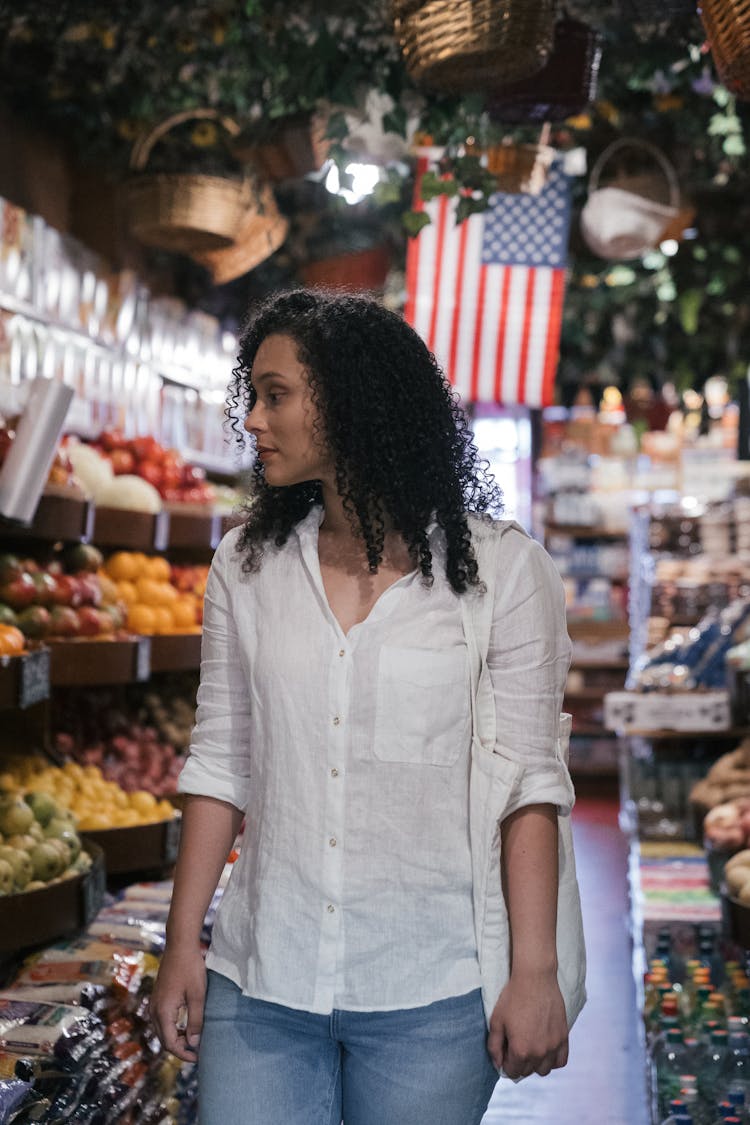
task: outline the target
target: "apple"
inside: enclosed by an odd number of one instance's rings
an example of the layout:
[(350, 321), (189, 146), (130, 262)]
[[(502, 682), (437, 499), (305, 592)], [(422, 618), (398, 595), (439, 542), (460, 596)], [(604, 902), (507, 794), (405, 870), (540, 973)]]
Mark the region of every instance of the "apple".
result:
[(55, 605), (50, 612), (50, 635), (58, 637), (74, 637), (79, 635), (79, 620), (75, 609), (70, 606)]
[(186, 487), (191, 487), (204, 481), (206, 476), (205, 470), (196, 466), (189, 464), (184, 464), (182, 472), (182, 484)]
[(14, 882), (14, 873), (13, 868), (7, 860), (0, 859), (0, 896), (12, 894)]
[(97, 575), (92, 573), (82, 573), (76, 576), (77, 578), (81, 604), (85, 606), (93, 605), (98, 607), (101, 603), (102, 597), (102, 589)]
[(30, 830), (34, 822), (34, 813), (28, 803), (24, 799), (10, 795), (5, 795), (0, 798), (0, 831), (5, 837), (17, 834), (23, 834)]
[(33, 875), (33, 864), (27, 851), (15, 848), (6, 844), (0, 847), (0, 859), (9, 863), (13, 870), (14, 883), (17, 888), (23, 889), (31, 879)]
[(117, 475), (131, 474), (135, 472), (136, 468), (136, 461), (134, 455), (127, 449), (115, 449), (110, 453), (109, 458), (114, 474)]
[(24, 609), (18, 614), (17, 625), (27, 638), (34, 639), (41, 639), (49, 634), (51, 625), (51, 617), (49, 611), (41, 605), (31, 605)]
[(0, 585), (0, 602), (5, 603), (15, 610), (19, 610), (31, 605), (36, 597), (36, 585), (29, 571), (23, 571), (14, 578)]
[(137, 461), (141, 462), (150, 459), (160, 461), (163, 455), (164, 450), (154, 437), (147, 435), (134, 438), (130, 443), (130, 449)]
[(75, 611), (78, 617), (79, 631), (79, 636), (97, 636), (101, 631), (101, 621), (99, 611), (93, 606), (84, 605)]
[(32, 863), (34, 878), (47, 882), (58, 875), (64, 869), (63, 858), (59, 850), (50, 840), (36, 844), (29, 854)]
[(53, 603), (57, 588), (57, 583), (56, 578), (43, 570), (31, 576), (36, 589), (36, 596), (35, 600), (37, 604), (46, 607)]
[(17, 620), (15, 612), (7, 605), (0, 603), (0, 624), (7, 625), (16, 626)]
[(124, 627), (126, 618), (126, 613), (120, 604), (110, 604), (102, 607), (100, 611), (102, 615), (102, 620), (106, 626), (101, 630), (104, 632), (116, 632)]
[(55, 588), (52, 600), (55, 605), (67, 606), (75, 608), (81, 604), (81, 591), (78, 578), (72, 575), (64, 574), (60, 574), (55, 577)]
[(31, 811), (33, 819), (44, 829), (51, 820), (58, 815), (58, 808), (57, 804), (50, 794), (43, 791), (33, 791), (26, 794), (25, 801)]
[(110, 452), (121, 449), (127, 449), (128, 442), (122, 432), (116, 429), (104, 429), (99, 436), (99, 444), (103, 450)]
[(0, 556), (0, 586), (5, 585), (6, 583), (15, 579), (22, 573), (23, 567), (18, 557), (9, 553), (2, 553)]
[(94, 573), (103, 566), (103, 556), (100, 550), (93, 545), (80, 543), (73, 546), (65, 552), (65, 564), (71, 573), (87, 572)]
[(163, 485), (163, 471), (161, 465), (155, 461), (147, 459), (140, 462), (136, 469), (137, 474), (153, 486), (158, 489)]

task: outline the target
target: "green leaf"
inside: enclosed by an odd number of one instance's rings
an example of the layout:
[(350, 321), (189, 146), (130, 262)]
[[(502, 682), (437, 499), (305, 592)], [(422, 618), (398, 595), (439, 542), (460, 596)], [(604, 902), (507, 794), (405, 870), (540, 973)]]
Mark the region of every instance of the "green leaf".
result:
[(412, 237), (416, 236), (424, 227), (430, 224), (431, 220), (428, 214), (424, 211), (408, 211), (402, 217), (402, 224), (408, 235)]
[(678, 311), (680, 322), (685, 333), (690, 336), (695, 335), (698, 327), (699, 312), (704, 298), (703, 291), (693, 288), (682, 292), (678, 299)]
[(440, 195), (445, 195), (449, 197), (455, 196), (459, 190), (459, 186), (455, 179), (443, 179), (434, 172), (428, 171), (422, 176), (420, 191), (421, 197), (426, 203)]
[(489, 204), (488, 198), (484, 195), (478, 196), (466, 195), (462, 195), (458, 203), (456, 210), (456, 223), (461, 223), (467, 218), (474, 214), (482, 212), (488, 208)]

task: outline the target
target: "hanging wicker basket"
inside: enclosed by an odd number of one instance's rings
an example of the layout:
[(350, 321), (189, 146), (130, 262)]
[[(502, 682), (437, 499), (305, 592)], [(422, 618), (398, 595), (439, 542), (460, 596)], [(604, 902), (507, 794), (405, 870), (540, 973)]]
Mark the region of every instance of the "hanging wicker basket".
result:
[(220, 249), (230, 246), (247, 217), (248, 209), (253, 207), (254, 191), (252, 177), (245, 172), (240, 178), (194, 173), (144, 173), (153, 146), (171, 129), (191, 119), (214, 119), (232, 136), (239, 134), (239, 126), (232, 120), (211, 109), (194, 109), (172, 115), (139, 139), (132, 151), (129, 165), (135, 174), (124, 184), (124, 199), (130, 232), (142, 243), (170, 251), (189, 254)]
[[(605, 259), (636, 259), (659, 243), (679, 213), (681, 199), (679, 186), (674, 168), (661, 150), (649, 142), (633, 137), (616, 140), (601, 153), (592, 170), (589, 181), (589, 195), (580, 215), (580, 229), (585, 242), (594, 253)], [(638, 170), (619, 170), (602, 184), (602, 178), (606, 167), (618, 153), (622, 154), (626, 149), (638, 152)], [(644, 156), (651, 166), (643, 167)]]
[(192, 254), (193, 259), (208, 269), (215, 284), (221, 285), (244, 275), (262, 263), (282, 245), (288, 233), (288, 220), (279, 213), (272, 190), (267, 184), (260, 191), (257, 210), (251, 210), (232, 245), (222, 249)]
[(509, 193), (538, 195), (543, 189), (547, 181), (548, 173), (555, 155), (555, 150), (547, 144), (548, 126), (546, 126), (538, 144), (503, 143), (490, 147), (486, 150), (487, 170), (497, 178), (497, 191)]
[(750, 0), (701, 0), (699, 11), (717, 71), (723, 85), (740, 99), (750, 99)]
[(239, 160), (251, 164), (266, 179), (274, 183), (301, 177), (320, 170), (328, 157), (332, 141), (326, 135), (329, 114), (319, 112), (312, 115), (298, 115), (286, 118), (279, 122), (272, 138), (261, 142), (241, 139), (231, 147)]
[(488, 111), (493, 119), (509, 124), (540, 123), (544, 121), (558, 122), (579, 113), (595, 98), (601, 52), (601, 37), (598, 32), (583, 22), (564, 16), (556, 23), (553, 51), (542, 69), (534, 76), (501, 87), (488, 99)]
[(533, 75), (544, 66), (552, 50), (554, 37), (555, 0), (422, 0), (391, 0), (395, 29), (408, 71), (415, 82), (429, 88), (454, 92), (484, 91)]

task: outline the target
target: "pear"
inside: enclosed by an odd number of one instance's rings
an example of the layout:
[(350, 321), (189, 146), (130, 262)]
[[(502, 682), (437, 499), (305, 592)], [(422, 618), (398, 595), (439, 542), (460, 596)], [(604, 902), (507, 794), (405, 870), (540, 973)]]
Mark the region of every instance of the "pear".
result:
[(25, 833), (30, 828), (34, 821), (34, 813), (28, 804), (19, 797), (12, 795), (5, 795), (0, 798), (0, 832), (5, 836)]
[(47, 793), (43, 791), (33, 791), (26, 794), (25, 800), (31, 809), (34, 817), (43, 828), (47, 825), (52, 818), (58, 814), (58, 808), (54, 799)]
[(0, 896), (8, 895), (12, 893), (14, 884), (14, 873), (11, 865), (6, 859), (0, 859)]
[(0, 859), (9, 863), (13, 870), (14, 884), (17, 889), (23, 889), (31, 880), (33, 873), (33, 864), (27, 851), (19, 849), (3, 844), (0, 848)]
[(37, 842), (41, 842), (45, 840), (44, 831), (39, 821), (33, 820), (26, 833), (32, 837)]
[(33, 880), (28, 883), (25, 889), (25, 893), (38, 890), (45, 889), (47, 884), (39, 879)]
[(29, 854), (33, 865), (34, 880), (40, 880), (46, 883), (57, 875), (65, 866), (62, 855), (56, 846), (50, 841), (46, 841), (35, 846)]
[(7, 846), (25, 851), (29, 851), (38, 841), (29, 833), (23, 834), (16, 834), (7, 838), (4, 842)]

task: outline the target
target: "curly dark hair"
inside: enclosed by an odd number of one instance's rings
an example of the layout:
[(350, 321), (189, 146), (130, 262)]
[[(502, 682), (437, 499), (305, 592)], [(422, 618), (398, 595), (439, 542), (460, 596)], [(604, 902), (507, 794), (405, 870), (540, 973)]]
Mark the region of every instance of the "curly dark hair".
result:
[[(228, 397), (227, 416), (239, 440), (246, 440), (240, 424), (253, 407), (257, 397), (249, 377), (262, 340), (272, 334), (284, 334), (294, 339), (299, 360), (308, 371), (313, 399), (321, 420), (322, 436), (333, 454), (337, 486), (349, 518), (363, 538), (371, 572), (376, 572), (383, 555), (386, 521), (401, 534), (427, 584), (432, 583), (432, 556), (426, 529), (434, 516), (446, 539), (446, 576), (456, 593), (480, 583), (466, 512), (485, 514), (502, 510), (502, 494), (480, 459), (467, 420), (436, 361), (416, 332), (401, 317), (370, 298), (322, 290), (294, 290), (274, 295), (255, 309), (241, 336), (238, 359)], [(252, 501), (246, 505), (247, 520), (239, 534), (238, 550), (244, 554), (243, 569), (257, 571), (265, 542), (283, 546), (293, 528), (323, 497), (319, 480), (282, 487), (268, 486), (261, 461), (255, 461)]]

